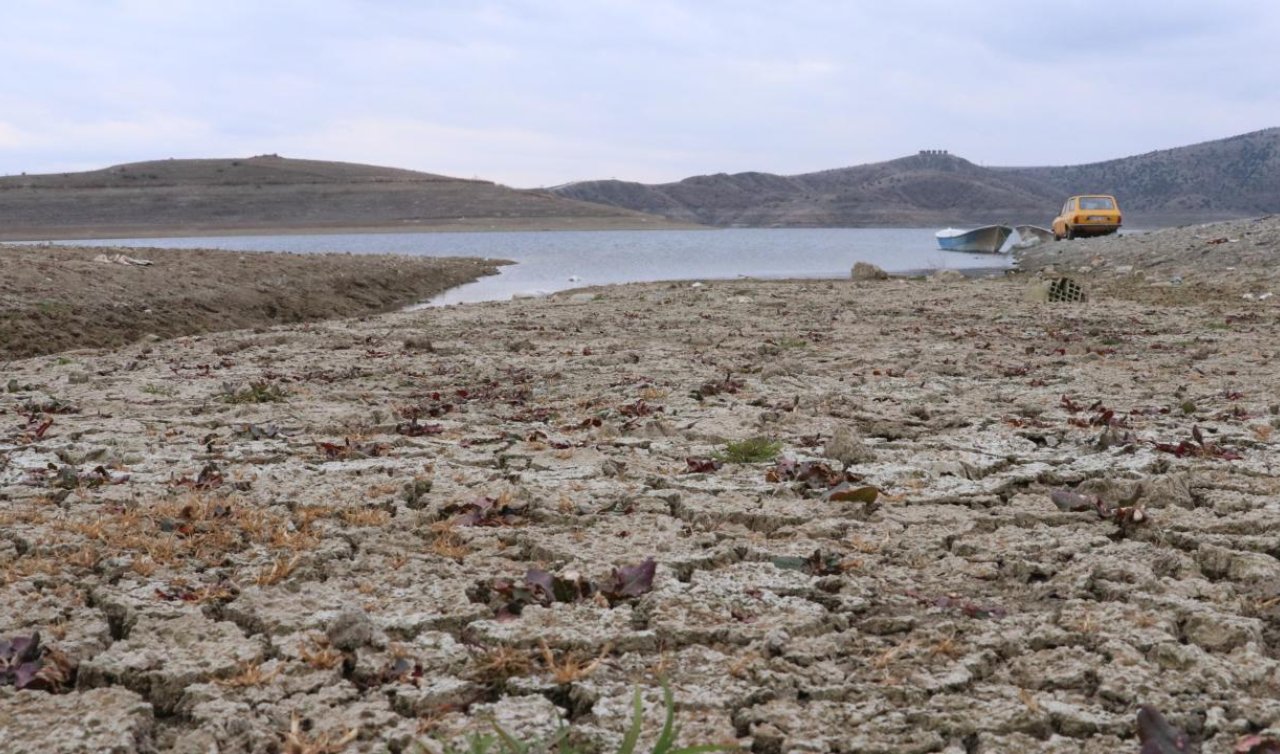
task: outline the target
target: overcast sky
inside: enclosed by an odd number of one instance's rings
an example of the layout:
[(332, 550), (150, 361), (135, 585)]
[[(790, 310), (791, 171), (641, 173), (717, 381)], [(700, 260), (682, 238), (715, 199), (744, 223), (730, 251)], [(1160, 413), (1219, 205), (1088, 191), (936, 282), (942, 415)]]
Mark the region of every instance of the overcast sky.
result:
[(1073, 164), (1178, 146), (1280, 125), (1280, 3), (1275, 0), (968, 0), (573, 0), (474, 2), (435, 0), (0, 0), (0, 174), (78, 170), (166, 157), (232, 157), (264, 153), (381, 164), (530, 187), (598, 177), (660, 182), (697, 174), (754, 170), (792, 174), (889, 159), (936, 147), (987, 165)]

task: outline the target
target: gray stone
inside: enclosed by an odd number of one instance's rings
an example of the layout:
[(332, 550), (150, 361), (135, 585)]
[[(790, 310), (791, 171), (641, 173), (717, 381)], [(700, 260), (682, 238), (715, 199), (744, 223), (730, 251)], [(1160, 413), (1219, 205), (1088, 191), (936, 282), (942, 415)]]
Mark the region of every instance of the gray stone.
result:
[(1153, 478), (1143, 483), (1143, 493), (1141, 502), (1148, 508), (1159, 508), (1175, 506), (1192, 510), (1195, 506), (1195, 502), (1191, 492), (1188, 475), (1184, 473), (1176, 473)]
[(870, 447), (850, 429), (844, 426), (835, 428), (832, 438), (826, 442), (823, 453), (824, 457), (838, 461), (847, 466), (873, 462), (876, 458), (876, 452)]
[(1197, 551), (1197, 560), (1204, 573), (1211, 578), (1223, 578), (1248, 583), (1275, 583), (1280, 580), (1280, 561), (1266, 554), (1231, 550), (1220, 546), (1205, 544)]
[(1262, 623), (1256, 619), (1212, 613), (1198, 613), (1190, 616), (1185, 622), (1183, 629), (1188, 640), (1210, 652), (1228, 652), (1249, 642), (1260, 642), (1262, 638)]
[(851, 270), (851, 279), (857, 281), (870, 281), (887, 280), (889, 277), (888, 273), (876, 265), (861, 261), (854, 264)]
[(929, 280), (935, 283), (952, 282), (964, 281), (965, 277), (962, 273), (957, 270), (951, 269), (939, 269), (929, 276)]
[(341, 651), (348, 652), (370, 645), (374, 642), (376, 630), (374, 624), (365, 611), (356, 605), (347, 604), (343, 608), (326, 629), (326, 635), (331, 646)]

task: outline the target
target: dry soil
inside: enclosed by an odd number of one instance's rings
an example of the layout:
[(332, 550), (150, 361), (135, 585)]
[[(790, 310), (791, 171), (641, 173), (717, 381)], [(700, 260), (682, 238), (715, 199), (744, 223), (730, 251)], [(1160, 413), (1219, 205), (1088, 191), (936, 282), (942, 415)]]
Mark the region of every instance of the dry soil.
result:
[[(118, 346), (148, 336), (160, 338), (383, 312), (426, 300), (443, 291), (495, 272), (504, 261), (462, 258), (428, 259), (389, 255), (242, 253), (214, 250), (135, 249), (38, 245), (0, 245), (0, 357), (46, 354), (76, 348), (100, 348)], [(95, 260), (123, 255), (152, 262), (151, 266), (133, 266)]]
[[(1189, 228), (1152, 238), (1052, 244), (1022, 259), (1050, 279), (1070, 274), (1089, 295), (1083, 304), (1028, 301), (1036, 277), (630, 285), (506, 302), (194, 336), (10, 362), (0, 376), (0, 640), (39, 634), (66, 662), (44, 659), (62, 694), (0, 687), (0, 749), (19, 751), (404, 751), (418, 741), (430, 751), (495, 722), (528, 741), (566, 726), (586, 750), (615, 751), (640, 689), (648, 743), (658, 735), (663, 681), (673, 690), (683, 743), (728, 743), (758, 752), (1135, 752), (1138, 705), (1156, 706), (1204, 752), (1229, 752), (1248, 735), (1280, 736), (1280, 481), (1278, 474), (1280, 304), (1275, 297), (1275, 220), (1225, 229)], [(1243, 280), (1213, 261), (1244, 243), (1260, 252)], [(776, 458), (750, 461), (735, 454), (751, 437), (776, 442)], [(657, 563), (654, 579), (612, 581), (649, 557)], [(610, 593), (575, 600), (586, 580)], [(544, 572), (562, 577), (551, 600)]]

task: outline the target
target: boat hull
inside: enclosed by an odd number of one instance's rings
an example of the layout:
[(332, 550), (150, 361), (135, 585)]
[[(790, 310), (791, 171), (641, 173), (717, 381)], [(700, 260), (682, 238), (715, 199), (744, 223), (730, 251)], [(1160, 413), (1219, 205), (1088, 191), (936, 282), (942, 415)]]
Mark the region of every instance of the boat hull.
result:
[(1047, 243), (1056, 240), (1052, 230), (1032, 225), (1019, 225), (1014, 227), (1019, 239), (1016, 245), (1019, 248), (1025, 248), (1042, 243)]
[(950, 229), (937, 232), (936, 238), (941, 249), (953, 251), (985, 253), (998, 253), (1013, 231), (1013, 227), (1002, 225), (990, 225), (967, 231), (961, 231)]

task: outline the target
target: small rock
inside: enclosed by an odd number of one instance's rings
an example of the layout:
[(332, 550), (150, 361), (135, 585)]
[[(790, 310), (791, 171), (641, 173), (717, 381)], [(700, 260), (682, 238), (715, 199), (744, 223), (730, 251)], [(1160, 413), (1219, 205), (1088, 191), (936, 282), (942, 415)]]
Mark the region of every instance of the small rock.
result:
[(624, 477), (627, 465), (626, 462), (614, 459), (607, 458), (600, 462), (600, 472), (602, 477)]
[(375, 628), (370, 618), (364, 610), (354, 605), (346, 605), (326, 630), (326, 635), (331, 645), (338, 650), (346, 652), (355, 650), (373, 643)]
[(962, 281), (966, 278), (962, 273), (957, 270), (951, 269), (941, 269), (934, 272), (929, 279), (933, 282), (937, 283), (946, 282), (955, 282)]
[(785, 629), (777, 628), (766, 634), (765, 641), (765, 645), (770, 656), (778, 656), (782, 654), (790, 643), (790, 635)]
[(1048, 302), (1049, 298), (1050, 281), (1046, 280), (1037, 280), (1030, 283), (1027, 287), (1024, 294), (1025, 300), (1032, 302)]
[(1192, 495), (1187, 474), (1183, 473), (1177, 473), (1154, 478), (1143, 483), (1143, 502), (1149, 508), (1160, 508), (1174, 506), (1188, 509), (1192, 509), (1196, 507), (1195, 501)]
[(1204, 544), (1197, 550), (1196, 557), (1201, 570), (1209, 577), (1217, 579), (1226, 578), (1233, 581), (1248, 583), (1274, 583), (1280, 580), (1280, 561), (1264, 553), (1260, 553), (1231, 550), (1217, 545)]
[(858, 281), (881, 280), (887, 280), (889, 277), (888, 273), (878, 266), (865, 262), (856, 262), (851, 269), (851, 279)]
[(1186, 619), (1183, 628), (1187, 640), (1211, 652), (1228, 652), (1249, 642), (1260, 642), (1262, 638), (1261, 622), (1255, 619), (1248, 619), (1213, 613), (1196, 613)]
[(868, 446), (865, 442), (846, 427), (837, 427), (832, 437), (825, 445), (823, 453), (824, 457), (839, 461), (846, 466), (872, 462), (876, 457), (874, 450)]

